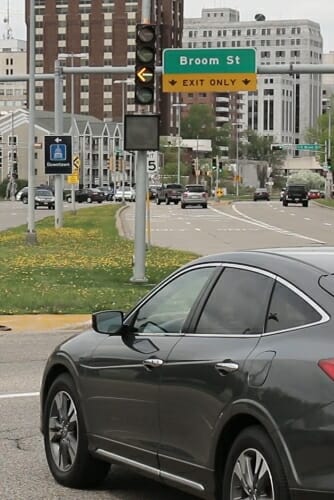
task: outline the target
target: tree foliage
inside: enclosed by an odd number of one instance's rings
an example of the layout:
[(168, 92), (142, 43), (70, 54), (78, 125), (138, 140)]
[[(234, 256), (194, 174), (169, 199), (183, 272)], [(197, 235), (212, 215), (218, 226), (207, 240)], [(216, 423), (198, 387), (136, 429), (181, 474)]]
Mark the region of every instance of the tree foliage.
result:
[(305, 184), (308, 190), (313, 189), (318, 189), (320, 190), (324, 188), (325, 181), (323, 177), (316, 173), (309, 171), (300, 171), (302, 172), (295, 173), (289, 176), (287, 180), (287, 184)]

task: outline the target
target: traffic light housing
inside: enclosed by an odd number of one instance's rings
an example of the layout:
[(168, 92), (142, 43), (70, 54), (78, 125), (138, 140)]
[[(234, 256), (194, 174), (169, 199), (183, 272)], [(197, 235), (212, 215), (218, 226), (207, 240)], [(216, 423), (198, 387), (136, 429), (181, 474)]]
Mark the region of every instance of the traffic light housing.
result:
[(223, 170), (223, 162), (221, 161), (219, 161), (219, 172), (222, 172)]
[(217, 166), (217, 160), (216, 158), (212, 158), (212, 170), (216, 170)]
[(120, 156), (119, 152), (116, 152), (115, 157), (115, 171), (119, 171), (120, 170), (119, 166), (120, 168)]
[(155, 60), (156, 56), (156, 25), (150, 24), (136, 24), (136, 48), (135, 71), (135, 103), (142, 105), (150, 105), (154, 103)]
[(192, 175), (195, 175), (196, 171), (196, 159), (192, 159), (191, 164)]
[(330, 171), (332, 169), (331, 158), (328, 158), (327, 161), (327, 165)]

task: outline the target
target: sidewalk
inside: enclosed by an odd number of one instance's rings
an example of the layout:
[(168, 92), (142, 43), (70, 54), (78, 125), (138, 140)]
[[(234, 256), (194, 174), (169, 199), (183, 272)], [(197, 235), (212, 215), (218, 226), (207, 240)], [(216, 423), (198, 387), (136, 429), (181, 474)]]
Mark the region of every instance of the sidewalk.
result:
[(63, 315), (51, 314), (41, 315), (35, 314), (37, 315), (0, 315), (0, 332), (17, 333), (26, 332), (28, 333), (58, 330), (83, 330), (91, 324), (91, 314), (72, 314)]

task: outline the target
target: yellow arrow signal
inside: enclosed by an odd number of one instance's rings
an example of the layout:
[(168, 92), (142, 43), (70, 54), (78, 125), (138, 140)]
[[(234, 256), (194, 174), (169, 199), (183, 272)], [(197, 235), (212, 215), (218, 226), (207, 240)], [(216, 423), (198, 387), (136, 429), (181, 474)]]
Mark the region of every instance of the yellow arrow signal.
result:
[(138, 71), (137, 72), (137, 77), (143, 82), (150, 82), (152, 79), (154, 75), (154, 73), (150, 70), (144, 66)]

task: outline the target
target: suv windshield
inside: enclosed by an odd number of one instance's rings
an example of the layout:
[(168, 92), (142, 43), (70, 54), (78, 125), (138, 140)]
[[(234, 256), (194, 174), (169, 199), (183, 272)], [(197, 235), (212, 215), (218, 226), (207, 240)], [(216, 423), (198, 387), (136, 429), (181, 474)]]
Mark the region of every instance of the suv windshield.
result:
[(166, 187), (168, 189), (183, 189), (183, 186), (180, 184), (167, 184)]

